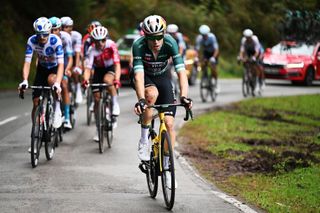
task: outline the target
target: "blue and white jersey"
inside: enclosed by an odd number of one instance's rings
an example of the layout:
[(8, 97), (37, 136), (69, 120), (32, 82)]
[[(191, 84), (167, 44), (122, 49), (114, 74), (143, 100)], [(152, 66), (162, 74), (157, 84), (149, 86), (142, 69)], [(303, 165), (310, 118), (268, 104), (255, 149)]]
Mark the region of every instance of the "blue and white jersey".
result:
[(203, 48), (203, 51), (208, 52), (213, 52), (218, 49), (219, 49), (219, 46), (216, 37), (213, 33), (209, 33), (207, 39), (204, 39), (202, 35), (198, 35), (196, 39), (196, 45), (195, 47), (197, 51), (199, 51), (202, 45)]
[(42, 66), (48, 69), (50, 69), (58, 65), (59, 64), (63, 64), (64, 60), (63, 58), (64, 54), (62, 43), (61, 39), (57, 36), (53, 34), (50, 34), (47, 43), (43, 44), (38, 43), (37, 35), (32, 35), (34, 36), (29, 37), (25, 53), (25, 62), (27, 62), (31, 63), (32, 57), (34, 52), (38, 53), (37, 54), (38, 59), (38, 63)]
[(64, 52), (64, 65), (66, 68), (68, 61), (68, 57), (73, 55), (72, 42), (71, 36), (67, 32), (61, 31), (60, 32), (60, 37), (62, 41), (62, 44)]
[(81, 53), (82, 40), (82, 36), (79, 32), (75, 31), (71, 31), (72, 46), (73, 50), (73, 54), (74, 56), (76, 51), (77, 52)]

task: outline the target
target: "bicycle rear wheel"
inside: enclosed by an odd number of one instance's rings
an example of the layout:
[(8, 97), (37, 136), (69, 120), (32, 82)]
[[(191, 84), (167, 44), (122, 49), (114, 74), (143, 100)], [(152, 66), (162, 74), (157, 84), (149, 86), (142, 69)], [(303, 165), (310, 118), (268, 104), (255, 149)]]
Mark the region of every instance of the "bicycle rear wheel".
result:
[(150, 156), (149, 165), (145, 166), (147, 167), (147, 171), (146, 176), (148, 187), (149, 193), (152, 198), (155, 198), (157, 194), (158, 190), (158, 179), (159, 163), (158, 159), (155, 158), (153, 149), (154, 145), (152, 145), (152, 150), (150, 154)]
[[(161, 174), (162, 186), (163, 194), (167, 210), (171, 210), (173, 208), (175, 197), (175, 175), (174, 160), (173, 156), (174, 156), (171, 144), (170, 138), (167, 132), (163, 130), (161, 137), (161, 158), (162, 162), (161, 163), (163, 169), (162, 170)], [(168, 164), (165, 169), (165, 157), (169, 157), (169, 160)]]
[(110, 149), (113, 141), (113, 123), (114, 119), (117, 119), (114, 116), (113, 118), (112, 111), (113, 110), (111, 98), (110, 96), (106, 103), (105, 115), (106, 119), (105, 127), (106, 131), (106, 135), (108, 146)]
[(43, 127), (42, 123), (43, 121), (41, 118), (41, 108), (42, 107), (38, 106), (35, 111), (34, 117), (33, 118), (33, 122), (31, 136), (31, 163), (33, 168), (37, 167), (39, 159), (41, 144), (42, 146)]
[(105, 113), (105, 109), (104, 104), (102, 98), (101, 98), (99, 102), (98, 110), (97, 123), (98, 132), (99, 140), (99, 149), (100, 153), (103, 153), (104, 151), (104, 129)]

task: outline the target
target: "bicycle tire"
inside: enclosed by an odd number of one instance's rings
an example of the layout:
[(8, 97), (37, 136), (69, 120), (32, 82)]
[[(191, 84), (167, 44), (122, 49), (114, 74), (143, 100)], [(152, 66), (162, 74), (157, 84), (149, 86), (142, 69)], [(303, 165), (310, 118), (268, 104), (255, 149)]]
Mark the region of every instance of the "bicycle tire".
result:
[[(169, 168), (165, 170), (164, 167), (161, 173), (162, 187), (163, 194), (167, 210), (171, 210), (172, 209), (174, 205), (175, 195), (175, 173), (173, 153), (171, 142), (170, 138), (167, 132), (168, 131), (162, 131), (161, 136), (161, 153), (160, 151), (162, 163), (161, 161), (161, 163), (162, 167), (164, 165), (165, 147), (167, 147), (169, 153), (165, 154), (170, 157), (169, 158)], [(167, 185), (166, 180), (166, 172), (170, 172), (171, 180), (171, 184), (170, 189)]]
[(216, 101), (217, 95), (216, 88), (217, 82), (216, 78), (214, 81), (214, 85), (210, 79), (208, 83), (209, 83), (210, 93), (211, 99), (214, 103)]
[(149, 165), (147, 165), (147, 171), (146, 176), (148, 188), (150, 196), (150, 197), (154, 198), (157, 196), (158, 188), (158, 180), (159, 172), (158, 174), (159, 168), (159, 163), (158, 159), (160, 159), (154, 156), (154, 145), (152, 145), (152, 152), (151, 150), (150, 156)]
[(87, 125), (90, 126), (91, 122), (92, 114), (92, 110), (91, 112), (90, 108), (92, 101), (92, 94), (91, 89), (88, 89), (87, 92), (87, 104), (86, 102), (87, 108)]
[(209, 86), (209, 80), (207, 76), (203, 76), (201, 77), (200, 86), (200, 94), (202, 102), (207, 102), (208, 97), (210, 92), (208, 88)]
[(102, 98), (101, 100), (100, 98), (99, 103), (98, 110), (97, 123), (99, 139), (99, 152), (102, 153), (104, 152), (104, 127), (105, 109)]
[(242, 82), (242, 92), (244, 97), (247, 97), (249, 95), (249, 91), (250, 89), (248, 79), (245, 73), (243, 73)]
[(57, 133), (57, 129), (55, 129), (52, 125), (53, 111), (53, 107), (47, 104), (46, 117), (47, 132), (46, 133), (47, 136), (45, 142), (45, 151), (46, 159), (48, 160), (52, 160), (53, 157), (55, 152), (56, 141), (55, 141)]
[(43, 128), (41, 116), (41, 106), (38, 106), (35, 111), (33, 119), (33, 122), (31, 136), (31, 164), (33, 168), (37, 167), (39, 161), (40, 151), (40, 150), (42, 143)]
[(106, 102), (105, 118), (106, 122), (105, 124), (106, 130), (106, 135), (108, 146), (108, 148), (112, 148), (111, 147), (113, 140), (113, 119), (116, 119), (112, 116), (112, 112), (113, 108), (112, 105), (111, 96), (109, 96), (107, 101)]

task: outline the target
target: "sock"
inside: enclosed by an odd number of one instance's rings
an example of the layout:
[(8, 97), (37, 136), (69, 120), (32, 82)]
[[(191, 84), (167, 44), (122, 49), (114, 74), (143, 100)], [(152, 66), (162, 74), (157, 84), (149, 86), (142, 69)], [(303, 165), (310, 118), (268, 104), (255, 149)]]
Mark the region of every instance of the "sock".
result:
[(61, 111), (60, 105), (60, 101), (58, 100), (56, 100), (55, 107), (55, 112), (57, 112)]
[(81, 84), (79, 83), (77, 83), (77, 91), (81, 91)]
[(70, 118), (70, 105), (66, 104), (65, 104), (64, 108), (65, 120), (69, 120)]
[(117, 103), (117, 96), (115, 95), (116, 96), (112, 96), (112, 100), (114, 104)]
[(144, 143), (148, 142), (148, 139), (149, 127), (145, 128), (146, 127), (141, 127), (141, 139), (143, 140), (140, 140)]

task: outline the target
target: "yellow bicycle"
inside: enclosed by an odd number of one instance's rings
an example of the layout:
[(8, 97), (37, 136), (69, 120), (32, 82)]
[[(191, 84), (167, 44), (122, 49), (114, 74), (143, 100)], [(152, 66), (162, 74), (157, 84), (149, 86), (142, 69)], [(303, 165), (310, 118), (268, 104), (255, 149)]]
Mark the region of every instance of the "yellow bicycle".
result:
[[(153, 117), (151, 125), (149, 129), (149, 138), (152, 142), (152, 146), (150, 154), (150, 161), (142, 161), (139, 166), (141, 171), (146, 174), (147, 183), (150, 196), (155, 199), (158, 189), (158, 176), (161, 176), (162, 188), (164, 198), (167, 210), (171, 210), (173, 208), (175, 197), (175, 178), (174, 159), (174, 155), (172, 147), (170, 138), (165, 125), (165, 111), (170, 107), (179, 106), (183, 106), (186, 111), (185, 121), (189, 120), (189, 116), (193, 119), (192, 115), (192, 111), (183, 104), (165, 104), (161, 105), (156, 105), (148, 106), (148, 108), (153, 108), (157, 110), (158, 114)], [(159, 130), (157, 134), (154, 128), (156, 118), (159, 118)], [(165, 158), (169, 159), (169, 161), (165, 163)], [(171, 182), (170, 186), (166, 183)], [(171, 178), (169, 182), (167, 178)]]

